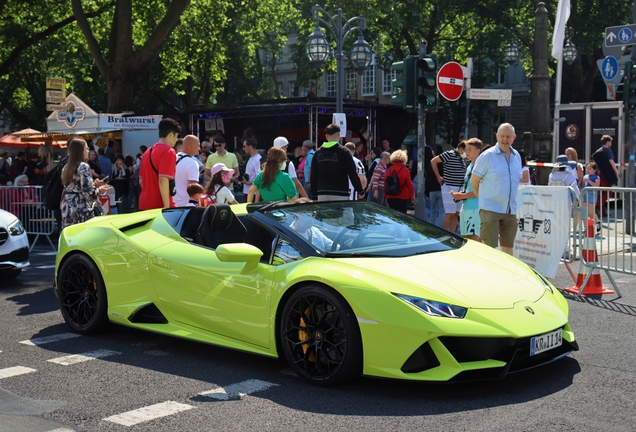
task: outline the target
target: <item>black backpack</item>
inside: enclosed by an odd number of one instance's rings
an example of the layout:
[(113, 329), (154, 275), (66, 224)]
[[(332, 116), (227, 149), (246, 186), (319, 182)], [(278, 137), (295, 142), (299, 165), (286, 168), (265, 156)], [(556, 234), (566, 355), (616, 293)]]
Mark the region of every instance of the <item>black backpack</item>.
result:
[(385, 195), (398, 195), (401, 193), (401, 189), (400, 180), (398, 176), (399, 172), (405, 167), (403, 166), (396, 171), (392, 171), (391, 175), (385, 177)]
[(62, 183), (61, 176), (62, 170), (68, 159), (66, 156), (60, 163), (48, 172), (44, 179), (42, 189), (42, 202), (47, 209), (51, 211), (60, 210), (60, 204), (64, 187)]

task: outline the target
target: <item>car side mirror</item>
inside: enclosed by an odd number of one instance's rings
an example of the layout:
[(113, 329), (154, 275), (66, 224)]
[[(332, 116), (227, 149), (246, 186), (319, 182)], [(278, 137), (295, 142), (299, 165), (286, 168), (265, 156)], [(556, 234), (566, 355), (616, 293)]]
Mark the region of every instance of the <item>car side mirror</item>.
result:
[(224, 262), (245, 263), (241, 273), (244, 274), (252, 272), (257, 268), (263, 253), (261, 250), (252, 245), (243, 243), (229, 243), (227, 244), (220, 245), (215, 249), (215, 253), (220, 262)]

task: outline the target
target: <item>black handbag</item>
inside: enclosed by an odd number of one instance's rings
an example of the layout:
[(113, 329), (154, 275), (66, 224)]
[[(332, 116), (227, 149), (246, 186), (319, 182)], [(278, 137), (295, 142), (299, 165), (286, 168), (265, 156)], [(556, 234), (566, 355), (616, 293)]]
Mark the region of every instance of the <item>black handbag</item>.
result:
[(95, 201), (91, 209), (93, 216), (100, 216), (104, 215), (104, 211), (103, 208), (99, 202)]

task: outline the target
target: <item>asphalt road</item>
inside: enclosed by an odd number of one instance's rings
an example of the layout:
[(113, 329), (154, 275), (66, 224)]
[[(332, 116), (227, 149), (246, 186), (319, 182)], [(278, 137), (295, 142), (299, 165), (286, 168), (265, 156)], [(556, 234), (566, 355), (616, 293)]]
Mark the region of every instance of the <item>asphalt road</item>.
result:
[[(62, 320), (52, 289), (54, 255), (44, 246), (34, 249), (30, 266), (16, 281), (0, 281), (0, 375), (0, 397), (0, 431), (20, 432), (61, 431), (197, 431), (230, 430), (288, 431), (307, 430), (357, 430), (576, 431), (634, 431), (636, 413), (636, 345), (633, 338), (636, 321), (636, 277), (613, 274), (625, 297), (614, 301), (615, 296), (580, 299), (567, 295), (571, 312), (570, 321), (582, 350), (556, 363), (495, 381), (466, 384), (423, 384), (364, 378), (352, 384), (328, 389), (309, 386), (290, 373), (285, 365), (275, 360), (133, 330), (112, 325), (99, 335), (53, 340), (44, 337), (68, 337), (68, 330)], [(572, 285), (572, 280), (562, 264), (554, 283), (559, 289)], [(92, 353), (87, 357), (68, 357), (80, 353)], [(163, 417), (145, 420), (160, 413)]]

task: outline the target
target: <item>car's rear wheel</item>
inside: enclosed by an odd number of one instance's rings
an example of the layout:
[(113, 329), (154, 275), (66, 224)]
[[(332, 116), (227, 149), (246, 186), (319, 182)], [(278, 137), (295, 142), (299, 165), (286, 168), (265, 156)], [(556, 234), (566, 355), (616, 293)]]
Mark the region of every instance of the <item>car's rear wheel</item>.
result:
[(363, 354), (360, 331), (352, 309), (339, 294), (325, 287), (319, 286), (307, 286), (298, 290), (289, 298), (284, 307), (279, 329), (283, 355), (292, 368), (300, 377), (313, 384), (324, 386), (337, 385), (357, 378), (361, 375)]
[(97, 267), (91, 259), (84, 255), (77, 254), (70, 257), (66, 260), (60, 269), (57, 286), (57, 294), (60, 307), (65, 322), (76, 332), (86, 334), (96, 331), (107, 321), (107, 303), (106, 292), (103, 280)]

